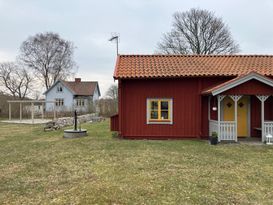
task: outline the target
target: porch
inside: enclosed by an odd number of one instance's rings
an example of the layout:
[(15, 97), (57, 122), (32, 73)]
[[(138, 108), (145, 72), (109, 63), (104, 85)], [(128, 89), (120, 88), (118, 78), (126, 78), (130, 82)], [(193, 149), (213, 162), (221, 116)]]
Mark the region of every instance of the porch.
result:
[[(261, 102), (260, 109), (260, 125), (255, 127), (251, 126), (250, 119), (250, 114), (249, 115), (247, 120), (249, 124), (247, 126), (249, 130), (248, 134), (244, 136), (238, 136), (238, 128), (240, 128), (238, 116), (238, 106), (239, 108), (238, 101), (245, 96), (241, 95), (216, 95), (217, 101), (217, 107), (211, 105), (211, 97), (209, 97), (209, 115), (208, 113), (209, 119), (209, 135), (211, 136), (213, 132), (216, 132), (218, 136), (218, 141), (233, 141), (237, 142), (239, 137), (243, 139), (250, 137), (254, 137), (251, 133), (254, 131), (259, 134), (255, 136), (255, 138), (260, 137), (260, 141), (265, 142), (267, 134), (273, 134), (273, 120), (268, 120), (270, 119), (265, 118), (265, 114), (271, 106), (270, 107), (271, 102), (269, 102), (265, 110), (265, 101), (271, 96), (265, 95), (256, 95), (257, 99)], [(235, 113), (233, 115), (234, 119), (229, 121), (225, 120), (224, 111), (224, 106), (227, 106), (222, 102), (227, 98), (232, 99), (234, 103), (234, 110), (231, 110)], [(217, 112), (217, 119), (212, 119), (211, 112)], [(251, 108), (249, 105), (248, 112), (251, 113)], [(255, 120), (259, 122), (259, 119)]]
[(203, 92), (203, 93), (209, 94), (208, 99), (208, 111), (209, 135), (211, 136), (213, 132), (216, 132), (218, 136), (218, 141), (238, 141), (238, 137), (255, 137), (259, 136), (261, 142), (265, 142), (268, 134), (273, 135), (273, 111), (272, 113), (273, 101), (272, 95), (273, 93), (273, 83), (272, 79), (266, 77), (256, 73), (251, 73), (241, 77), (239, 77), (210, 89)]

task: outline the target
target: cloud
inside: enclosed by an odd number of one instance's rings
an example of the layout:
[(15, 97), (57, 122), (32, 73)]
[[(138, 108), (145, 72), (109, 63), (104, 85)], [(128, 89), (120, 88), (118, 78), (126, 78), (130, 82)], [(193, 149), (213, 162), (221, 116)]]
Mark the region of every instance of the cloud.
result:
[(15, 59), (15, 55), (13, 53), (6, 51), (4, 51), (0, 50), (0, 62), (10, 61), (14, 61)]
[(34, 0), (0, 0), (0, 23), (1, 27), (0, 38), (0, 61), (5, 60), (14, 60), (17, 54), (21, 43), (29, 36), (40, 32), (49, 31), (57, 32), (64, 38), (74, 42), (77, 48), (75, 51), (75, 59), (79, 66), (79, 68), (77, 76), (87, 80), (98, 80), (101, 85), (102, 92), (104, 93), (113, 81), (112, 77), (116, 59), (115, 55), (115, 45), (108, 41), (113, 31), (119, 33), (121, 38), (119, 46), (121, 54), (147, 54), (154, 53), (157, 43), (161, 38), (163, 33), (171, 30), (172, 18), (172, 14), (176, 11), (185, 11), (191, 8), (202, 8), (214, 11), (216, 15), (221, 17), (229, 26), (234, 39), (241, 45), (241, 49), (243, 53), (262, 53), (273, 54), (273, 27), (271, 26), (273, 22), (273, 0), (261, 0), (220, 0), (194, 0), (190, 1), (182, 0), (139, 0), (135, 1), (127, 0), (118, 0), (114, 1), (104, 0), (97, 1), (93, 0), (77, 0), (79, 1), (55, 0), (40, 1)]

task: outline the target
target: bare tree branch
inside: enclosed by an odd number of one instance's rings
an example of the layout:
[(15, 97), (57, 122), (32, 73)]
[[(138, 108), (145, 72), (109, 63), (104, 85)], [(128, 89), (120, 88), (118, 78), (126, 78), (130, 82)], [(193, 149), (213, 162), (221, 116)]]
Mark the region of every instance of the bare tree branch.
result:
[(118, 86), (115, 84), (114, 84), (110, 86), (107, 91), (104, 98), (99, 99), (98, 104), (100, 115), (109, 117), (113, 115), (118, 113)]
[(28, 67), (34, 70), (37, 76), (47, 89), (52, 85), (58, 80), (67, 78), (73, 74), (73, 70), (76, 66), (76, 64), (73, 60), (73, 56), (75, 47), (72, 42), (62, 39), (58, 34), (49, 32), (45, 33), (37, 34), (28, 38), (27, 40), (23, 42), (20, 48), (21, 55), (20, 53), (19, 59)]
[(118, 86), (116, 84), (112, 84), (114, 85), (111, 85), (108, 89), (106, 93), (106, 97), (112, 99), (116, 101), (118, 101)]
[(9, 93), (13, 96), (22, 99), (26, 97), (28, 95), (31, 88), (32, 78), (25, 68), (20, 68), (17, 64), (10, 62), (6, 62), (8, 63), (0, 63), (0, 85), (4, 86)]
[(177, 12), (173, 15), (174, 19), (171, 32), (164, 34), (161, 42), (158, 43), (158, 48), (157, 52), (165, 54), (230, 54), (239, 52), (239, 45), (233, 40), (230, 32), (227, 26), (222, 19), (217, 17), (211, 12), (206, 10), (196, 9), (191, 9), (190, 11), (184, 12)]

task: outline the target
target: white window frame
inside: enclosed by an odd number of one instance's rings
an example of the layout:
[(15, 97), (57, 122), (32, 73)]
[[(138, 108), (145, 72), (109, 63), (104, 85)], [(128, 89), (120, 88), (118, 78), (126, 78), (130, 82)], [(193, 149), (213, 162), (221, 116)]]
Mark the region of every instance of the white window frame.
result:
[(76, 100), (76, 106), (79, 107), (85, 107), (85, 99), (81, 98), (77, 99)]
[[(149, 124), (173, 124), (173, 98), (147, 98), (146, 103), (146, 123)], [(161, 120), (155, 121), (151, 121), (150, 116), (150, 106), (149, 102), (154, 100), (155, 101), (161, 100), (162, 101), (166, 100), (164, 101), (168, 101), (170, 102), (169, 105), (169, 117), (170, 117), (169, 121), (159, 121)]]
[(64, 105), (64, 98), (56, 98), (55, 101), (55, 106), (58, 107), (63, 107)]

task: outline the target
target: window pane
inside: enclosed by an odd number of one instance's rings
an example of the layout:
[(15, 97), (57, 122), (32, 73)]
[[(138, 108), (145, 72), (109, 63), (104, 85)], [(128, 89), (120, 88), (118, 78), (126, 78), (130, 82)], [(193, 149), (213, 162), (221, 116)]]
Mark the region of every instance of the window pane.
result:
[(168, 111), (161, 111), (161, 119), (168, 119), (169, 118), (168, 115)]
[(168, 110), (168, 101), (161, 101), (161, 110)]
[(151, 113), (150, 118), (151, 119), (158, 119), (158, 111), (151, 111), (150, 115)]
[(151, 101), (151, 110), (157, 110), (158, 108), (158, 101)]

